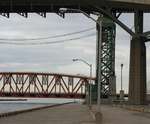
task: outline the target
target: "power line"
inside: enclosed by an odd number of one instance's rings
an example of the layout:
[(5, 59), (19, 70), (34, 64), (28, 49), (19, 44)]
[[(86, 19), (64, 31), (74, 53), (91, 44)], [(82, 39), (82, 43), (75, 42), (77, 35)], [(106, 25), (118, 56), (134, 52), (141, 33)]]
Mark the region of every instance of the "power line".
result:
[(45, 37), (34, 38), (24, 39), (10, 39), (4, 38), (0, 38), (0, 40), (7, 41), (29, 41), (40, 40), (44, 40), (56, 38), (69, 36), (82, 33), (90, 31), (96, 28), (94, 27), (86, 29), (80, 31), (69, 33), (58, 35), (51, 36)]
[(55, 44), (67, 42), (81, 39), (94, 36), (95, 34), (96, 33), (92, 33), (87, 35), (86, 35), (74, 38), (72, 38), (61, 40), (52, 41), (44, 42), (29, 42), (31, 43), (27, 42), (29, 43), (21, 42), (23, 43), (15, 42), (10, 42), (0, 41), (0, 44), (13, 45), (44, 45)]

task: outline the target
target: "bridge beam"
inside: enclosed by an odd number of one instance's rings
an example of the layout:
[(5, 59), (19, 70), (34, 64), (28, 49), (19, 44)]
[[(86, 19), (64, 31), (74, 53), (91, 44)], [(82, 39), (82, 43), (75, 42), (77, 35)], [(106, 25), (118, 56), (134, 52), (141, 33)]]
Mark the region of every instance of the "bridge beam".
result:
[(134, 20), (135, 30), (136, 36), (132, 37), (131, 43), (130, 56), (130, 63), (129, 86), (129, 103), (132, 104), (145, 104), (146, 102), (146, 53), (145, 38), (138, 35), (143, 33), (143, 12), (139, 11), (136, 11), (134, 15)]

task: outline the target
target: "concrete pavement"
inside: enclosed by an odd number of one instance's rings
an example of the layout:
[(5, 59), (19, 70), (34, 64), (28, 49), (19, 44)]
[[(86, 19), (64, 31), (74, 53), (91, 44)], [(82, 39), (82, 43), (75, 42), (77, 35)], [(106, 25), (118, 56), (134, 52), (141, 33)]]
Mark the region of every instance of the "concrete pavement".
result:
[[(41, 110), (39, 110), (27, 113), (24, 113), (13, 116), (8, 117), (0, 118), (0, 124), (96, 124), (96, 123), (93, 116), (96, 111), (96, 107), (93, 107), (93, 108), (92, 112), (87, 108), (87, 106), (79, 104), (67, 104), (69, 105), (65, 105), (57, 107), (49, 108)], [(117, 107), (103, 105), (101, 108), (103, 116), (103, 124), (150, 124), (150, 113), (145, 113), (133, 111), (131, 111)], [(93, 114), (90, 113), (92, 113), (93, 111)]]
[[(103, 124), (150, 124), (150, 113), (144, 113), (135, 111), (131, 111), (121, 108), (117, 107), (107, 106), (103, 105), (101, 108), (103, 116)], [(97, 107), (94, 107), (94, 111), (96, 108)]]
[(39, 110), (27, 113), (24, 113), (13, 116), (2, 118), (0, 120), (0, 124), (94, 124), (94, 118), (92, 117), (90, 112), (87, 106), (78, 104), (67, 104), (69, 105), (65, 105), (57, 107), (49, 108), (41, 110)]

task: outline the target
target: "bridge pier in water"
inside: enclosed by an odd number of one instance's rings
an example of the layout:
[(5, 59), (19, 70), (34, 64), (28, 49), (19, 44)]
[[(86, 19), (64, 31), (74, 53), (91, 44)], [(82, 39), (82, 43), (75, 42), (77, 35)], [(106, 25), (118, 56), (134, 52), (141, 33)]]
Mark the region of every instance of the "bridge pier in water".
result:
[(132, 104), (145, 104), (146, 102), (146, 53), (145, 38), (141, 36), (138, 35), (143, 33), (143, 12), (139, 11), (136, 11), (134, 15), (135, 30), (136, 36), (133, 37), (131, 41), (130, 56), (130, 63), (129, 86), (129, 103)]

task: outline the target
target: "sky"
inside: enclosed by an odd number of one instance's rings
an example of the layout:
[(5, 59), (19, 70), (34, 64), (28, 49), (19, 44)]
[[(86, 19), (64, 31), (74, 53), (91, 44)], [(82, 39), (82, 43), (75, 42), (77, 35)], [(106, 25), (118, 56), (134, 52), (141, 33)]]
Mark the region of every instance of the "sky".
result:
[[(69, 41), (63, 42), (65, 43), (54, 44), (29, 46), (25, 45), (12, 45), (0, 44), (0, 71), (3, 72), (48, 72), (72, 74), (89, 75), (89, 70), (88, 66), (81, 62), (73, 62), (72, 59), (75, 58), (79, 58), (83, 59), (87, 61), (93, 65), (93, 76), (95, 76), (96, 50), (96, 36), (90, 36), (91, 34), (96, 33), (96, 29), (78, 34), (64, 37), (60, 38), (53, 38), (46, 40), (38, 40), (33, 42), (50, 42), (69, 39), (87, 35), (89, 37), (81, 39)], [(88, 18), (81, 14), (66, 14), (65, 20), (56, 14), (47, 14), (47, 18), (45, 19), (34, 13), (29, 15), (27, 19), (16, 14), (11, 14), (10, 18), (8, 19), (4, 17), (0, 17), (0, 42), (7, 42), (1, 39), (25, 39), (47, 37), (69, 33), (83, 30), (95, 27), (95, 22), (94, 22)], [(129, 63), (130, 41), (131, 37), (121, 28), (117, 24), (116, 47), (116, 60), (115, 69), (117, 80), (116, 79), (117, 87), (118, 92), (120, 88), (120, 64), (122, 63), (124, 64), (123, 71), (123, 87), (126, 93), (128, 91), (129, 73)], [(119, 19), (131, 28), (133, 29), (133, 14), (122, 14)], [(150, 23), (150, 15), (145, 13), (144, 24), (144, 30), (147, 31), (150, 29), (149, 21)], [(150, 83), (150, 54), (147, 55), (147, 76), (148, 86)], [(150, 43), (146, 43), (148, 53), (150, 52)], [(30, 40), (25, 42), (31, 42)], [(96, 19), (93, 15), (92, 17)]]

